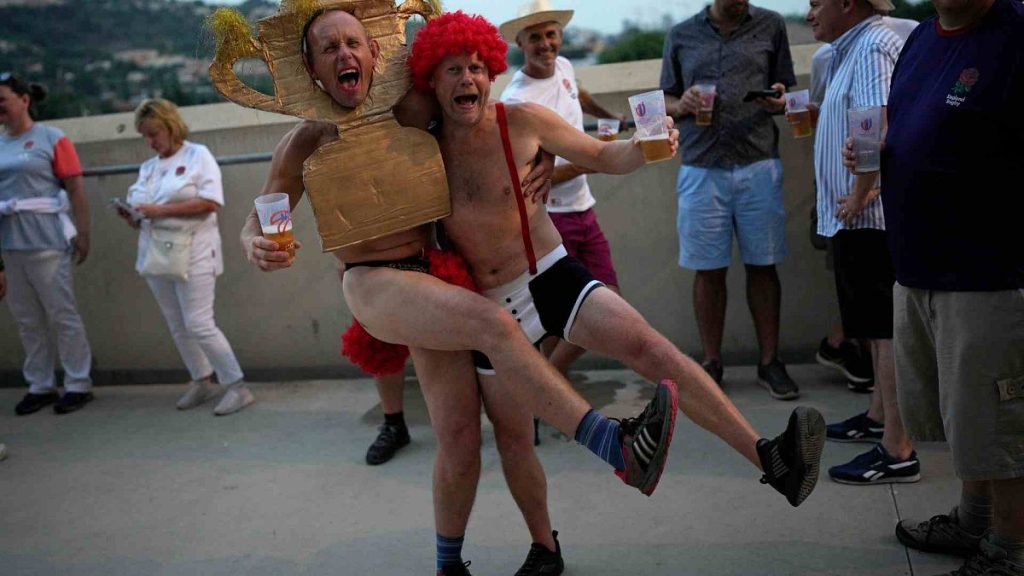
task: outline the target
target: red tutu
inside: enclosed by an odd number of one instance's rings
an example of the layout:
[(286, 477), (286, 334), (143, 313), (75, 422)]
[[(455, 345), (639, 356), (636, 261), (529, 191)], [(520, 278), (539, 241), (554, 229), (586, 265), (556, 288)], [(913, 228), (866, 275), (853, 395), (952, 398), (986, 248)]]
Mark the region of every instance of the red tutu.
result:
[[(402, 345), (383, 342), (370, 335), (360, 323), (354, 319), (351, 325), (341, 338), (341, 354), (366, 373), (375, 376), (383, 376), (402, 372), (409, 356), (408, 348)], [(426, 253), (432, 275), (451, 284), (476, 292), (477, 290), (464, 260), (455, 252), (430, 249)]]

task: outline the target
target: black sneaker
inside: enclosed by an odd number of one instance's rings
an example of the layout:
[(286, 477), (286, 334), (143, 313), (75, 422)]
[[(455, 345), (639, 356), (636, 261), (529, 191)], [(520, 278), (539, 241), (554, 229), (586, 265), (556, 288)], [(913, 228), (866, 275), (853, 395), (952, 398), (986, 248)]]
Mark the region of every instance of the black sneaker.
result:
[(896, 527), (896, 535), (898, 539), (904, 546), (925, 552), (969, 557), (978, 553), (983, 534), (973, 534), (961, 527), (958, 516), (958, 507), (954, 507), (949, 514), (940, 514), (924, 521), (902, 520)]
[(792, 400), (799, 397), (799, 390), (797, 385), (789, 376), (783, 363), (776, 358), (771, 361), (768, 365), (758, 366), (758, 383), (763, 387), (767, 389), (772, 397), (781, 400)]
[(816, 354), (816, 361), (822, 365), (839, 371), (852, 383), (865, 384), (873, 381), (873, 369), (870, 354), (862, 350), (854, 343), (846, 341), (842, 342), (838, 348), (830, 345), (827, 338), (823, 338)]
[(678, 409), (678, 393), (676, 384), (670, 380), (663, 380), (656, 390), (655, 396), (638, 417), (620, 420), (620, 444), (625, 464), (625, 470), (616, 470), (616, 474), (628, 485), (638, 488), (643, 494), (650, 496), (657, 486), (665, 465), (674, 430), (674, 426)]
[(53, 411), (57, 414), (67, 414), (79, 410), (86, 404), (94, 399), (93, 393), (88, 392), (81, 393), (79, 392), (66, 392), (54, 405)]
[(549, 550), (541, 544), (535, 543), (531, 545), (530, 551), (523, 565), (515, 574), (515, 576), (556, 576), (562, 574), (564, 570), (564, 563), (561, 554), (560, 544), (557, 539), (558, 531), (551, 532), (555, 542), (555, 552)]
[(940, 576), (1020, 576), (1024, 572), (1015, 564), (1006, 550), (992, 542), (992, 536), (980, 539), (978, 552), (967, 559), (965, 563), (957, 570)]
[(758, 441), (756, 447), (764, 472), (761, 483), (770, 485), (785, 496), (792, 506), (799, 506), (812, 492), (817, 482), (822, 452), (825, 440), (825, 422), (820, 413), (813, 408), (800, 406), (796, 408), (790, 416), (786, 430), (781, 434), (772, 440), (762, 439)]
[(384, 424), (380, 426), (378, 436), (368, 449), (366, 456), (366, 462), (370, 465), (377, 465), (382, 464), (390, 460), (398, 450), (410, 443), (410, 436), (407, 427)]
[(721, 386), (724, 375), (724, 369), (721, 362), (713, 360), (706, 360), (701, 363), (701, 367), (708, 373), (717, 385)]
[(472, 576), (468, 570), (468, 568), (471, 564), (470, 560), (463, 563), (455, 563), (444, 566), (441, 571), (436, 572), (437, 576)]
[(43, 394), (27, 393), (20, 402), (15, 406), (15, 413), (18, 415), (26, 415), (34, 413), (45, 407), (58, 401), (59, 397), (57, 391)]

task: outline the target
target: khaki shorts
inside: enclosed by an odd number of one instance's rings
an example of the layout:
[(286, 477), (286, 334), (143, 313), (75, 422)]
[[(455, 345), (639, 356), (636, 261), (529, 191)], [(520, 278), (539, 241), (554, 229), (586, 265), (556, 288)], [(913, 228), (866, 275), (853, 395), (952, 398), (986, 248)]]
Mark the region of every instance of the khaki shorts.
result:
[(989, 292), (949, 292), (906, 288), (897, 283), (894, 288), (894, 346), (899, 405), (905, 426), (912, 439), (920, 441), (949, 441), (956, 476), (965, 481), (1010, 479), (1024, 477), (1024, 290)]

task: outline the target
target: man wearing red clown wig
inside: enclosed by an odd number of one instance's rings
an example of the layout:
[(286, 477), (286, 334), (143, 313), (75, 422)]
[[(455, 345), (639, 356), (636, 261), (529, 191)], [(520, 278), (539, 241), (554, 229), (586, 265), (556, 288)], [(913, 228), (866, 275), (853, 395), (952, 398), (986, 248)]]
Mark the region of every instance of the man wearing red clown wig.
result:
[[(596, 412), (526, 339), (513, 318), (499, 306), (480, 295), (433, 277), (428, 225), (339, 250), (335, 253), (346, 265), (342, 288), (349, 308), (368, 333), (383, 341), (409, 346), (439, 446), (434, 469), (435, 522), (438, 536), (438, 573), (467, 574), (461, 559), (461, 545), (480, 474), (480, 399), (492, 420), (509, 487), (525, 516), (536, 544), (519, 574), (561, 574), (562, 560), (548, 520), (544, 474), (533, 450), (533, 414), (540, 417), (568, 436), (582, 437), (581, 443), (608, 463), (623, 481), (650, 496), (661, 477), (671, 440), (677, 408), (675, 384), (667, 382), (660, 385), (655, 397), (638, 417), (613, 422)], [(310, 75), (339, 105), (357, 107), (367, 94), (380, 50), (357, 18), (337, 9), (315, 15), (308, 24), (302, 54)], [(337, 138), (335, 125), (304, 121), (287, 133), (275, 150), (264, 192), (287, 191), (293, 207), (303, 196), (302, 164), (317, 148)], [(290, 268), (293, 258), (277, 244), (262, 237), (258, 221), (251, 213), (240, 237), (248, 260), (263, 271)], [(497, 388), (491, 383), (479, 387), (468, 350), (480, 350), (492, 361), (497, 371), (518, 383), (514, 390)], [(395, 109), (396, 118), (407, 125), (426, 127), (421, 114), (423, 94), (414, 94)]]
[[(718, 436), (763, 472), (762, 482), (771, 484), (796, 507), (809, 495), (816, 482), (825, 432), (822, 416), (812, 408), (798, 407), (789, 419), (788, 429), (772, 441), (761, 437), (702, 368), (652, 328), (628, 303), (594, 278), (578, 260), (568, 256), (543, 204), (526, 203), (516, 185), (540, 148), (588, 169), (615, 174), (629, 173), (645, 164), (638, 140), (602, 142), (578, 131), (549, 109), (533, 103), (507, 104), (489, 102), (491, 82), (505, 69), (506, 44), (495, 27), (482, 18), (455, 11), (432, 20), (418, 31), (409, 61), (415, 89), (435, 94), (443, 114), (439, 139), (452, 196), (452, 215), (443, 221), (446, 235), (466, 260), (474, 280), (483, 295), (507, 310), (535, 346), (551, 335), (619, 360), (652, 382), (670, 379), (679, 384), (680, 408), (696, 423)], [(522, 390), (522, 380), (477, 354), (474, 359), (483, 384), (514, 394)], [(597, 414), (593, 423), (585, 419), (578, 429), (577, 440), (585, 442), (588, 428), (601, 426)], [(678, 146), (678, 134), (667, 117), (673, 154)]]

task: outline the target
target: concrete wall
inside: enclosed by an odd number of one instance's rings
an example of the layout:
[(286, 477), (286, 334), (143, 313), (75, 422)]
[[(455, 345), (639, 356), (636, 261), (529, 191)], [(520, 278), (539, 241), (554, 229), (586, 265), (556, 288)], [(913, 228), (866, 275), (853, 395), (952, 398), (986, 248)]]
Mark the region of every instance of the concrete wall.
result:
[[(341, 296), (333, 257), (320, 254), (310, 210), (300, 206), (295, 215), (295, 233), (305, 246), (292, 270), (265, 275), (243, 261), (237, 236), (254, 196), (260, 191), (268, 166), (266, 162), (223, 167), (226, 206), (219, 214), (225, 257), (225, 273), (218, 281), (216, 317), (251, 379), (357, 373), (338, 354), (339, 335), (352, 319)], [(105, 207), (109, 197), (123, 196), (135, 175), (86, 178), (86, 190), (92, 211), (92, 252), (88, 261), (75, 272), (75, 289), (95, 356), (98, 382), (174, 381), (184, 378), (180, 362), (151, 293), (133, 269), (137, 235)], [(627, 177), (596, 175), (590, 179), (602, 225), (609, 239), (624, 295), (653, 324), (688, 353), (697, 354), (700, 348), (691, 306), (693, 273), (677, 267), (675, 176), (678, 160), (648, 166)], [(834, 289), (821, 253), (813, 251), (808, 242), (808, 214), (813, 202), (811, 140), (792, 140), (784, 120), (780, 119), (789, 256), (779, 268), (783, 289), (781, 348), (784, 360), (807, 360), (834, 316)], [(294, 122), (291, 118), (255, 112), (228, 103), (184, 109), (184, 114), (193, 131), (192, 140), (208, 145), (216, 156), (269, 152)], [(86, 167), (141, 162), (152, 154), (134, 131), (130, 113), (55, 121), (75, 142)], [(609, 108), (627, 113), (626, 96), (656, 87), (660, 61), (649, 61), (578, 69), (579, 82)], [(723, 349), (726, 363), (754, 362), (758, 348), (745, 301), (744, 271), (736, 258), (729, 274), (730, 301)], [(0, 383), (18, 384), (22, 351), (9, 310), (0, 306)], [(804, 85), (812, 46), (794, 46), (794, 57)], [(508, 78), (501, 77), (492, 92), (498, 94)], [(592, 366), (602, 362), (597, 358), (583, 359)]]

